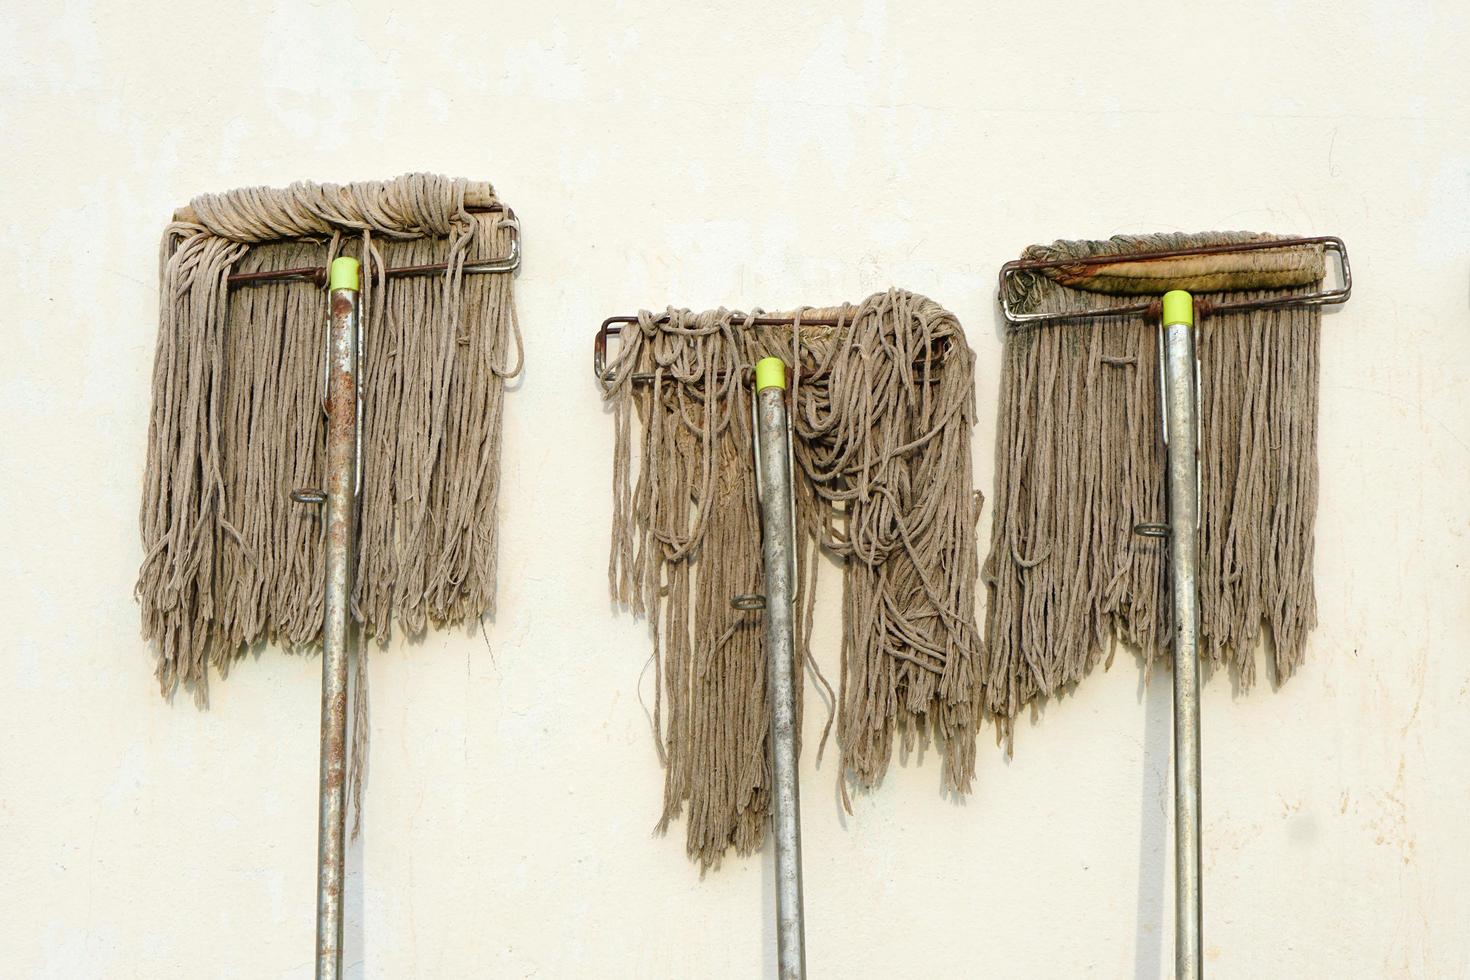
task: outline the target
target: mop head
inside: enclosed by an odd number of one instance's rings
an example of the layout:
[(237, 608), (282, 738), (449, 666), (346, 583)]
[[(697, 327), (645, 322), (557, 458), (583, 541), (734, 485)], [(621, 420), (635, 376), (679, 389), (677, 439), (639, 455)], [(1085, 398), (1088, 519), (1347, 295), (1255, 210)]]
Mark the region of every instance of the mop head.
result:
[[(1139, 650), (1148, 664), (1168, 653), (1170, 628), (1164, 545), (1133, 533), (1135, 524), (1166, 521), (1158, 382), (1157, 317), (1130, 316), (1066, 322), (1008, 331), (997, 429), (994, 531), (983, 574), (989, 593), (984, 674), (987, 707), (1007, 731), (1022, 707), (1078, 681), (1121, 640)], [(1089, 267), (1087, 257), (1255, 241), (1273, 237), (1240, 233), (1124, 237), (1032, 247), (1023, 258), (1078, 258), (1074, 267), (1015, 275), (1007, 299), (1018, 312), (1085, 311), (1137, 303), (1136, 296), (1178, 288), (1200, 290), (1197, 346), (1201, 375), (1201, 650), (1210, 663), (1231, 667), (1243, 688), (1254, 682), (1257, 645), (1265, 637), (1275, 680), (1285, 680), (1299, 666), (1317, 614), (1312, 574), (1317, 483), (1316, 443), (1320, 310), (1313, 307), (1209, 315), (1212, 294), (1235, 289), (1262, 296), (1318, 285), (1325, 275), (1320, 246)]]
[[(292, 490), (324, 486), (323, 391), (327, 294), (323, 285), (302, 281), (231, 289), (229, 274), (327, 265), (339, 253), (362, 261), (363, 407), (361, 521), (353, 607), (367, 634), (386, 638), (395, 615), (406, 634), (477, 618), (493, 605), (496, 555), (496, 509), (504, 380), (520, 369), (510, 274), (464, 274), (463, 263), (505, 256), (514, 235), (506, 212), (471, 213), (465, 198), (494, 201), (490, 186), (417, 173), (389, 181), (343, 185), (299, 183), (285, 189), (253, 188), (198, 198), (163, 234), (159, 323), (141, 524), (144, 557), (137, 584), (145, 638), (158, 642), (158, 679), (166, 696), (182, 683), (203, 700), (209, 665), (223, 673), (247, 647), (267, 640), (301, 648), (318, 642), (323, 620), (322, 508), (291, 501)], [(445, 274), (384, 278), (383, 269), (447, 262)]]
[[(836, 723), (844, 770), (865, 787), (882, 779), (897, 736), (907, 744), (930, 734), (943, 743), (947, 782), (963, 792), (973, 776), (980, 646), (974, 609), (980, 496), (973, 488), (970, 442), (974, 418), (973, 356), (955, 317), (927, 298), (892, 290), (854, 306), (802, 310), (800, 317), (841, 319), (841, 326), (759, 327), (745, 323), (753, 313), (668, 311), (665, 319), (646, 311), (626, 330), (605, 384), (615, 413), (614, 514), (610, 575), (613, 596), (650, 622), (654, 633), (655, 723), (666, 774), (661, 830), (688, 804), (687, 850), (705, 869), (717, 864), (729, 846), (748, 854), (762, 842), (770, 807), (769, 729), (762, 614), (731, 607), (732, 596), (763, 592), (760, 519), (755, 487), (750, 368), (764, 356), (782, 357), (791, 378), (798, 544), (795, 659), (812, 667), (810, 641), (819, 550), (839, 560), (844, 572), (842, 664)], [(635, 453), (634, 414), (643, 425)]]

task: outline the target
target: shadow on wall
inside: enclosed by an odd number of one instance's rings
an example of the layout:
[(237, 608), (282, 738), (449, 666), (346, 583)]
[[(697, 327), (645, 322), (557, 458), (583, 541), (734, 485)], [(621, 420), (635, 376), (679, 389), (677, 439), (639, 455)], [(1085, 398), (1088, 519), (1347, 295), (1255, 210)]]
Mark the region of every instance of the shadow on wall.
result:
[[(365, 943), (364, 869), (365, 841), (367, 834), (366, 820), (359, 808), (363, 805), (361, 799), (354, 805), (350, 790), (347, 797), (346, 831), (343, 876), (343, 935), (341, 947), (343, 960), (342, 973), (344, 980), (363, 980), (367, 958)], [(357, 670), (362, 654), (357, 643), (349, 643), (353, 679), (348, 711), (347, 745), (357, 746), (356, 735), (359, 721), (357, 699), (367, 696), (364, 673)], [(362, 761), (353, 763), (362, 765), (362, 795), (366, 798), (369, 767), (365, 764), (368, 753), (365, 745)], [(355, 825), (360, 832), (354, 833)]]
[(366, 952), (365, 948), (363, 876), (365, 830), (354, 839), (351, 835), (351, 814), (349, 814), (348, 842), (344, 862), (344, 890), (343, 913), (344, 918), (343, 957), (343, 977), (347, 980), (361, 980), (365, 975)]
[(1170, 838), (1168, 826), (1172, 727), (1172, 679), (1160, 668), (1152, 683), (1146, 683), (1144, 670), (1139, 673), (1139, 699), (1144, 707), (1143, 760), (1142, 766), (1134, 974), (1135, 980), (1161, 980), (1164, 975), (1166, 924), (1166, 875), (1171, 863), (1169, 854)]
[(763, 959), (761, 977), (765, 980), (779, 980), (779, 964), (777, 954), (777, 932), (776, 928), (777, 906), (774, 843), (774, 833), (767, 832), (759, 856), (761, 869), (762, 923), (760, 938)]

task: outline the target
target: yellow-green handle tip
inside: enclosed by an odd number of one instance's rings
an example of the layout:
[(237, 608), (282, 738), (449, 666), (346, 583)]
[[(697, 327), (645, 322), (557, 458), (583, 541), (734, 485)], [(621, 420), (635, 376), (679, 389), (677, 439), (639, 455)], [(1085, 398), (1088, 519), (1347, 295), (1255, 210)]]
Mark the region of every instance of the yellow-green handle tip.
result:
[(1192, 295), (1188, 292), (1183, 290), (1171, 290), (1162, 296), (1162, 325), (1167, 326), (1178, 324), (1194, 325), (1194, 308)]
[(755, 366), (755, 386), (757, 392), (773, 387), (786, 388), (786, 374), (784, 362), (779, 357), (767, 357), (757, 362)]
[(337, 257), (331, 264), (329, 272), (329, 289), (334, 290), (345, 289), (360, 290), (360, 264), (355, 258), (347, 257)]

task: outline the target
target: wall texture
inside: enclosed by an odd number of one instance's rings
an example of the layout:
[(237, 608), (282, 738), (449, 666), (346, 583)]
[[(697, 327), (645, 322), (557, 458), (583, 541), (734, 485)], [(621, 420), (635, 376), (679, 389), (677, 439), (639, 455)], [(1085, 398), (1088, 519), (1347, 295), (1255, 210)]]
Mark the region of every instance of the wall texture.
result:
[[(1046, 0), (985, 11), (960, 3), (474, 5), (365, 3), (144, 5), (69, 1), (9, 6), (0, 22), (0, 123), (8, 162), (0, 192), (1, 426), (0, 872), (0, 975), (19, 977), (306, 977), (311, 959), (318, 662), (268, 649), (215, 686), (210, 710), (159, 700), (131, 594), (155, 307), (157, 236), (171, 209), (201, 190), (432, 170), (492, 180), (525, 220), (527, 259), (518, 283), (529, 368), (507, 404), (500, 613), (484, 627), (378, 653), (371, 663), (372, 751), (366, 831), (351, 856), (350, 976), (753, 977), (771, 973), (768, 853), (699, 879), (675, 835), (653, 836), (661, 779), (646, 717), (645, 629), (610, 607), (605, 584), (611, 433), (589, 370), (590, 337), (601, 317), (649, 305), (790, 305), (858, 298), (896, 283), (956, 310), (980, 356), (977, 485), (989, 488), (1000, 346), (992, 283), (998, 264), (1032, 241), (1148, 230), (1238, 228), (1342, 235), (1359, 275), (1355, 299), (1324, 326), (1318, 573), (1321, 620), (1303, 672), (1281, 690), (1238, 695), (1218, 676), (1204, 693), (1206, 964), (1216, 977), (1463, 976), (1470, 972), (1470, 849), (1464, 841), (1470, 732), (1470, 317), (1470, 8), (1464, 4), (1291, 0), (1212, 5), (1153, 2), (1095, 7)], [(1168, 693), (1126, 656), (1020, 731), (1012, 760), (984, 741), (976, 793), (960, 804), (941, 797), (938, 760), (914, 756), (842, 815), (833, 760), (803, 759), (809, 956), (814, 976), (1159, 977), (1169, 975)], [(822, 661), (835, 670), (835, 609), (818, 628)]]

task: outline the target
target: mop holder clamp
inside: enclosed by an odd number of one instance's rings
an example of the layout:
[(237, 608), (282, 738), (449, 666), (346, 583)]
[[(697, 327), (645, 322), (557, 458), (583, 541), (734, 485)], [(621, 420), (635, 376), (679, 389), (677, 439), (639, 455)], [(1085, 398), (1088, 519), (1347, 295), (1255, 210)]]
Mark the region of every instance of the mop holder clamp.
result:
[[(621, 337), (625, 327), (636, 326), (641, 318), (632, 314), (607, 317), (601, 324), (594, 336), (592, 363), (594, 376), (606, 392), (614, 378), (614, 372), (608, 367), (610, 339)], [(799, 321), (793, 316), (754, 315), (740, 314), (740, 327), (792, 327)], [(915, 369), (942, 364), (950, 349), (949, 342), (941, 337), (925, 356), (915, 359)], [(805, 327), (811, 326), (837, 328), (850, 325), (851, 320), (844, 318), (802, 316), (799, 322)], [(753, 369), (747, 365), (739, 380), (744, 387), (755, 387), (757, 382)], [(652, 372), (641, 371), (632, 373), (631, 380), (637, 384), (648, 384), (656, 379)], [(668, 322), (668, 313), (655, 317), (655, 322)], [(722, 371), (715, 374), (716, 381), (723, 381)]]
[[(512, 208), (504, 204), (491, 204), (465, 207), (466, 213), (498, 213), (503, 215), (497, 226), (510, 230), (510, 241), (505, 255), (486, 259), (465, 261), (460, 268), (464, 274), (499, 273), (512, 273), (519, 269), (521, 258), (521, 230), (518, 218)], [(329, 287), (330, 269), (325, 266), (311, 266), (259, 272), (233, 273), (226, 278), (230, 288), (264, 285), (283, 282), (310, 282), (322, 287)], [(394, 278), (436, 275), (448, 271), (449, 265), (443, 262), (381, 269), (378, 275)]]
[(1352, 287), (1351, 269), (1345, 243), (1335, 235), (1310, 237), (1269, 239), (1150, 252), (1132, 252), (1086, 257), (1016, 259), (1003, 264), (999, 273), (999, 303), (1007, 325), (1013, 328), (1105, 317), (1161, 314), (1163, 307), (1157, 295), (1115, 307), (1082, 311), (1024, 312), (1016, 309), (1010, 301), (1012, 281), (1017, 275), (1156, 262), (1198, 259), (1204, 257), (1287, 250), (1295, 248), (1320, 247), (1325, 258), (1329, 252), (1337, 257), (1340, 285), (1330, 288), (1320, 288), (1311, 292), (1236, 299), (1202, 300), (1198, 294), (1209, 290), (1195, 290), (1195, 316), (1223, 313), (1311, 306), (1340, 305), (1348, 300)]

